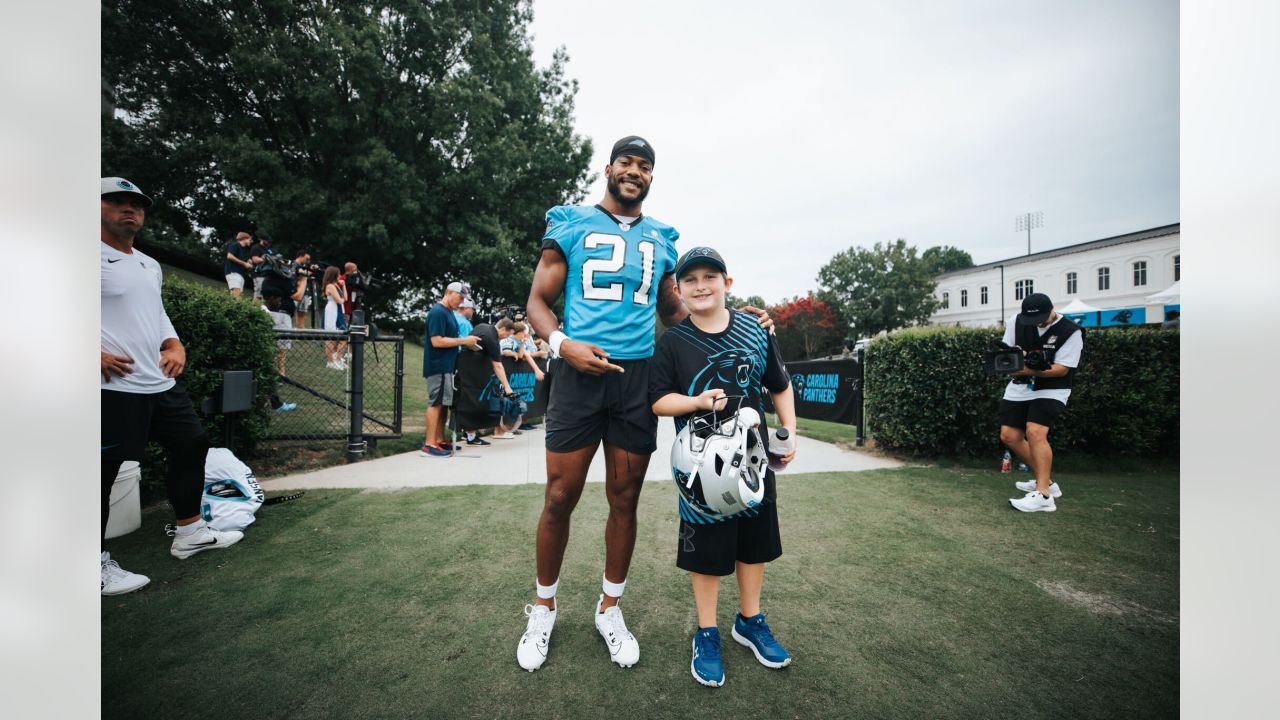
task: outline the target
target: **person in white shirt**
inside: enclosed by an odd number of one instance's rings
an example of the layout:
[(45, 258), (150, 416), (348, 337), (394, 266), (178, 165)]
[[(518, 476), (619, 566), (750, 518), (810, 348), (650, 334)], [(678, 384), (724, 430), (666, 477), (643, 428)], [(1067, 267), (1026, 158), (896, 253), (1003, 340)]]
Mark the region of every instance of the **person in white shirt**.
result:
[[(208, 439), (186, 392), (175, 380), (186, 367), (186, 351), (164, 309), (161, 295), (162, 273), (157, 262), (133, 246), (152, 200), (126, 178), (101, 178), (101, 530), (104, 538), (110, 509), (110, 492), (123, 461), (141, 460), (148, 440), (157, 440), (167, 452), (167, 492), (176, 517), (175, 537), (169, 552), (180, 560), (205, 550), (228, 547), (242, 539), (239, 531), (219, 532), (207, 526), (200, 515)], [(150, 582), (147, 577), (123, 570), (104, 548), (101, 554), (101, 594), (114, 595), (135, 591)]]
[(1001, 441), (1033, 471), (1034, 479), (1015, 483), (1016, 488), (1025, 493), (1025, 497), (1008, 500), (1013, 508), (1026, 512), (1052, 512), (1056, 510), (1055, 500), (1063, 495), (1061, 489), (1052, 477), (1053, 452), (1048, 439), (1049, 431), (1065, 409), (1082, 352), (1084, 331), (1072, 321), (1056, 313), (1049, 297), (1041, 293), (1034, 293), (1023, 300), (1022, 311), (1007, 324), (1003, 339), (1006, 345), (1018, 347), (1024, 354), (1026, 365), (1024, 369), (1010, 374), (1010, 380), (1000, 405)]

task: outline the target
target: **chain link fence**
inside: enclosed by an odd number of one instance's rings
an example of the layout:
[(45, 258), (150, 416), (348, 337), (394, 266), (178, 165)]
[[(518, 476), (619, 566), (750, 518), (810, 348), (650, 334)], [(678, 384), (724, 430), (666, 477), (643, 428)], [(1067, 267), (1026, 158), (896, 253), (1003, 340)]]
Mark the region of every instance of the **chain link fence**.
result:
[(320, 330), (277, 330), (277, 368), (280, 373), (275, 388), (277, 411), (272, 420), (267, 440), (347, 440), (349, 459), (356, 460), (365, 450), (367, 440), (400, 438), (402, 432), (404, 339), (399, 335), (369, 335), (367, 327), (356, 325), (346, 333)]

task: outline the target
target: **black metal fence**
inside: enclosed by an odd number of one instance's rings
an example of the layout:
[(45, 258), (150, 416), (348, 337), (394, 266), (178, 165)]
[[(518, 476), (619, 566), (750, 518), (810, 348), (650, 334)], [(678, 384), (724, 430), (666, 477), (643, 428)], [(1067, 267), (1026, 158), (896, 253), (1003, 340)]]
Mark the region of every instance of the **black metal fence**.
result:
[(275, 390), (280, 406), (272, 420), (267, 440), (347, 440), (348, 460), (357, 461), (366, 450), (368, 440), (399, 438), (402, 430), (404, 341), (401, 335), (371, 335), (366, 326), (354, 325), (346, 333), (321, 330), (276, 330), (278, 349), (277, 366), (280, 371)]

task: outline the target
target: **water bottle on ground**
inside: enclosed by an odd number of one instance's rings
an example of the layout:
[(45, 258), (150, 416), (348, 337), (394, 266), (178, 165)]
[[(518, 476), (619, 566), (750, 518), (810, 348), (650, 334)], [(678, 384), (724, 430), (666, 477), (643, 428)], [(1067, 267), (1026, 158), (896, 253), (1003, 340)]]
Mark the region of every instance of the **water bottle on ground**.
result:
[(794, 447), (795, 439), (784, 426), (770, 431), (770, 435), (767, 454), (770, 468), (776, 471), (782, 471), (786, 466), (779, 459), (791, 452)]
[(1012, 466), (1012, 458), (1010, 453), (1007, 449), (1004, 453), (1000, 468), (1000, 473), (1007, 473), (1011, 472)]

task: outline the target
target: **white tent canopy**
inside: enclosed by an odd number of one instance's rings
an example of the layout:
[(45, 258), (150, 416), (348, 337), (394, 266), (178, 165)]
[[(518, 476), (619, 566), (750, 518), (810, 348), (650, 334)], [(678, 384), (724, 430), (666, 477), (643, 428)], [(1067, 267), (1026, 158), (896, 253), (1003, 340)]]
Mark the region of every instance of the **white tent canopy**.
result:
[(1160, 292), (1147, 296), (1145, 299), (1148, 304), (1177, 304), (1180, 300), (1180, 281), (1176, 281), (1168, 288)]
[(1103, 309), (1090, 305), (1078, 298), (1074, 298), (1067, 306), (1060, 308), (1056, 308), (1059, 313), (1066, 315), (1089, 313), (1102, 311)]

